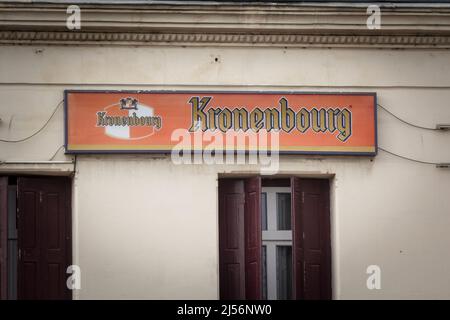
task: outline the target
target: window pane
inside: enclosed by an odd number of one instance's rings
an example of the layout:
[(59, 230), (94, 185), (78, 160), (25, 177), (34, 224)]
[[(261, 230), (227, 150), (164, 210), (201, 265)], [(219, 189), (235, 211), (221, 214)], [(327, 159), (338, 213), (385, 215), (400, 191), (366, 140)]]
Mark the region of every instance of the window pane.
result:
[(262, 230), (267, 230), (267, 194), (265, 193), (261, 193), (261, 221), (262, 227), (261, 225)]
[(266, 246), (262, 246), (262, 299), (267, 300), (267, 259)]
[(291, 194), (289, 193), (277, 193), (277, 224), (278, 230), (291, 230)]
[(277, 246), (277, 300), (283, 300), (292, 299), (292, 246)]

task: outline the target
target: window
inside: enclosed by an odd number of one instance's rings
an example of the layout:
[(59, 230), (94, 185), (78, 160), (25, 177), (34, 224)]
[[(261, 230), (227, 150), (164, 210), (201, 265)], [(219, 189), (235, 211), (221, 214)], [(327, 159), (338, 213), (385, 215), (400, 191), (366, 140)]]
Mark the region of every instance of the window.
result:
[(262, 249), (264, 253), (264, 259), (262, 267), (265, 279), (263, 279), (263, 299), (275, 300), (278, 299), (292, 299), (292, 265), (292, 239), (291, 216), (291, 191), (289, 187), (262, 187), (262, 200), (261, 213), (262, 217), (261, 221), (266, 221), (266, 226), (262, 225)]
[(327, 179), (291, 178), (278, 178), (264, 180), (259, 177), (219, 179), (219, 259), (220, 299), (331, 299), (331, 261), (329, 207), (329, 183)]

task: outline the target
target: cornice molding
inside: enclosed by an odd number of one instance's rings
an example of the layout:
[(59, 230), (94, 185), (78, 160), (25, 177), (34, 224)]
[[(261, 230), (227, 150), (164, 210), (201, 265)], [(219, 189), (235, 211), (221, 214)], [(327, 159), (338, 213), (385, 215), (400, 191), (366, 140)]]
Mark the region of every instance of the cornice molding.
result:
[(382, 35), (378, 36), (362, 35), (350, 35), (286, 34), (233, 34), (199, 33), (195, 34), (187, 33), (123, 33), (87, 32), (23, 31), (0, 31), (0, 44), (18, 44), (63, 45), (140, 45), (144, 46), (155, 45), (188, 45), (199, 46), (222, 45), (253, 46), (306, 47), (316, 46), (325, 47), (351, 47), (355, 46), (364, 47), (410, 48), (450, 48), (450, 36), (425, 36), (403, 35)]
[(215, 45), (307, 47), (312, 46), (343, 47), (432, 48), (450, 48), (450, 8), (386, 8), (382, 10), (381, 30), (368, 30), (366, 25), (367, 15), (365, 8), (357, 7), (347, 8), (303, 6), (261, 6), (183, 5), (172, 6), (164, 5), (131, 6), (81, 5), (81, 30), (69, 31), (65, 25), (67, 4), (9, 4), (0, 2), (0, 44), (88, 45), (185, 45), (200, 46)]

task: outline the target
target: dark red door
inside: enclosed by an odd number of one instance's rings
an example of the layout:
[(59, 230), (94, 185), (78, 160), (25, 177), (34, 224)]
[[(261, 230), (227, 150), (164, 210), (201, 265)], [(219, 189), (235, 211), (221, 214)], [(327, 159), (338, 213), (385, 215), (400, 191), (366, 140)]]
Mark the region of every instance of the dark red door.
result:
[(261, 299), (261, 232), (260, 209), (261, 181), (259, 177), (244, 179), (225, 179), (219, 180), (219, 245), (220, 299)]
[(222, 179), (219, 182), (219, 256), (220, 298), (228, 300), (233, 299), (245, 299), (245, 254), (244, 223), (245, 200), (244, 187), (244, 180)]
[(7, 299), (7, 191), (8, 181), (7, 177), (0, 177), (0, 299)]
[(329, 189), (329, 181), (322, 179), (309, 179), (291, 178), (293, 218), (294, 230), (293, 241), (294, 249), (293, 253), (294, 275), (294, 291), (296, 299), (312, 299), (316, 300), (321, 299), (331, 299), (331, 269), (330, 226)]
[(70, 180), (66, 178), (53, 178), (18, 178), (18, 207), (19, 211), (18, 228), (19, 263), (18, 282), (18, 299), (70, 299), (71, 294), (66, 285), (67, 276), (66, 271), (71, 262), (71, 226), (70, 203)]
[(245, 260), (246, 282), (246, 299), (250, 300), (261, 299), (262, 294), (261, 287), (261, 274), (262, 270), (261, 261), (261, 253), (262, 249), (261, 242), (261, 215), (260, 211), (261, 205), (261, 177), (253, 177), (245, 179)]

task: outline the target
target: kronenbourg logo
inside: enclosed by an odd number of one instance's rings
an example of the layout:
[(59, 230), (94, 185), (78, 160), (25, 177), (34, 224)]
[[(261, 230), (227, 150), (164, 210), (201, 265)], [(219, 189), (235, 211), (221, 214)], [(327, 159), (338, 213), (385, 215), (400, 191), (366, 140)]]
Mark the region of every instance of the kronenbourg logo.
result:
[(97, 127), (103, 127), (106, 135), (114, 138), (128, 140), (137, 140), (149, 137), (162, 127), (162, 120), (160, 116), (155, 116), (153, 108), (140, 103), (134, 98), (128, 97), (120, 99), (119, 103), (107, 106), (103, 110), (96, 112), (97, 118), (96, 123)]

